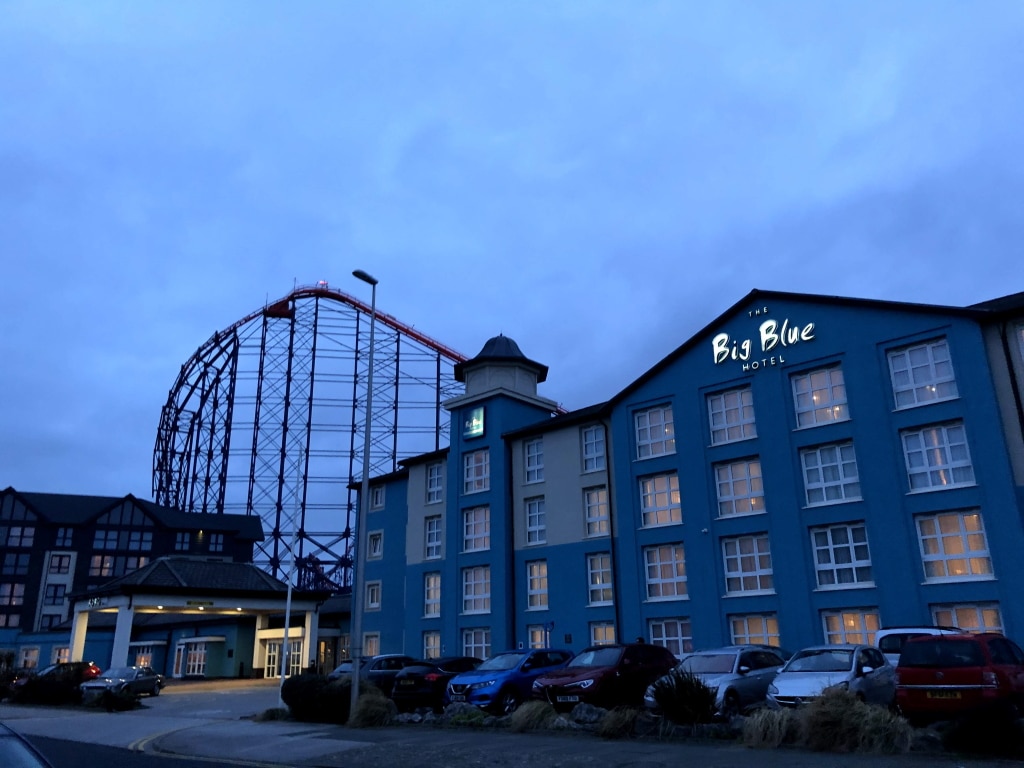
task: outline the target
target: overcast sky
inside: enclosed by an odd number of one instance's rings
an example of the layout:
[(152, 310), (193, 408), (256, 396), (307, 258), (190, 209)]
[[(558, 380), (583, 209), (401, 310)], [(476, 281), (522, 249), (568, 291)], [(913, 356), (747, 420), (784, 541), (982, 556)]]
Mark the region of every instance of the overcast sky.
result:
[(368, 301), (368, 287), (350, 276), (359, 267), (379, 278), (378, 307), (470, 357), (500, 331), (552, 371), (540, 392), (571, 410), (605, 400), (754, 288), (964, 306), (1024, 289), (1024, 2), (644, 2), (640, 0), (400, 2), (0, 1), (0, 489), (151, 497), (152, 452), (161, 407), (182, 365), (209, 336), (292, 289), (322, 280)]

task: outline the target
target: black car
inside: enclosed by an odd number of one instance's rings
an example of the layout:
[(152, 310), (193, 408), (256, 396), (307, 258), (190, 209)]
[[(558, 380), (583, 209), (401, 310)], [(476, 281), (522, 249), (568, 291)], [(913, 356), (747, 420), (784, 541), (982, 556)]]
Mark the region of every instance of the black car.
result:
[(129, 666), (105, 670), (97, 677), (80, 685), (83, 703), (88, 704), (108, 694), (115, 694), (136, 697), (144, 693), (153, 696), (158, 696), (164, 684), (164, 677), (149, 666)]
[[(390, 696), (395, 676), (399, 671), (408, 665), (418, 661), (412, 657), (400, 654), (383, 654), (362, 658), (359, 672), (361, 681), (370, 683), (377, 687), (386, 695)], [(351, 675), (353, 671), (353, 663), (350, 659), (342, 662), (328, 675), (328, 679), (334, 680), (346, 675)]]
[(98, 676), (101, 670), (94, 662), (68, 662), (54, 664), (33, 675), (17, 680), (12, 687), (11, 694), (12, 700), (18, 703), (59, 704), (79, 701), (81, 697), (80, 684)]
[(410, 711), (420, 707), (428, 707), (436, 711), (443, 709), (446, 685), (457, 674), (474, 670), (482, 663), (481, 659), (473, 657), (450, 657), (417, 662), (401, 669), (395, 677), (394, 684), (391, 697), (400, 711)]

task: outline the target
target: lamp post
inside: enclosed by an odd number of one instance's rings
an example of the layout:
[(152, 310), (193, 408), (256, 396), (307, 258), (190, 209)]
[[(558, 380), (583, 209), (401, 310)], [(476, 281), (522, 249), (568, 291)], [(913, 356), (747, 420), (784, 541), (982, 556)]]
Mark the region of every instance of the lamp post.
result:
[(362, 654), (362, 625), (365, 555), (365, 527), (369, 506), (369, 485), (374, 353), (376, 279), (363, 270), (353, 270), (353, 276), (371, 286), (371, 310), (367, 373), (364, 439), (362, 461), (362, 478), (356, 524), (355, 569), (352, 586), (350, 633), (350, 642), (352, 665), (350, 711), (350, 719), (355, 711), (359, 693), (359, 685)]

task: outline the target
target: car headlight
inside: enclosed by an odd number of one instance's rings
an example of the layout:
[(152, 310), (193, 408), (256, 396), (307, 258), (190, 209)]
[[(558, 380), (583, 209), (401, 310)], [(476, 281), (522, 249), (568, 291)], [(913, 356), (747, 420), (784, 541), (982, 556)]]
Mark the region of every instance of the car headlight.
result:
[(566, 687), (578, 687), (583, 689), (587, 689), (593, 685), (595, 681), (594, 679), (586, 679), (574, 682), (567, 685)]
[(532, 689), (535, 690), (539, 690), (543, 688), (543, 686), (539, 679), (535, 679), (532, 684)]
[(779, 690), (774, 683), (768, 686), (767, 690), (769, 694), (776, 695), (779, 693)]
[(495, 685), (496, 681), (492, 679), (487, 681), (474, 683), (468, 686), (470, 690), (477, 690), (482, 688), (486, 688)]

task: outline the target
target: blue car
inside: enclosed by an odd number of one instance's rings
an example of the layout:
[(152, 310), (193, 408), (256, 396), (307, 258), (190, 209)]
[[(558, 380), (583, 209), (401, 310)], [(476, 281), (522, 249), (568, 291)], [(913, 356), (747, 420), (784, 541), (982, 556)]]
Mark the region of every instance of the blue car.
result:
[(571, 651), (562, 649), (528, 649), (503, 652), (489, 658), (473, 671), (459, 674), (450, 681), (446, 690), (446, 703), (460, 702), (472, 704), (500, 715), (510, 714), (524, 701), (530, 699), (533, 680), (539, 676), (564, 666), (574, 655)]

